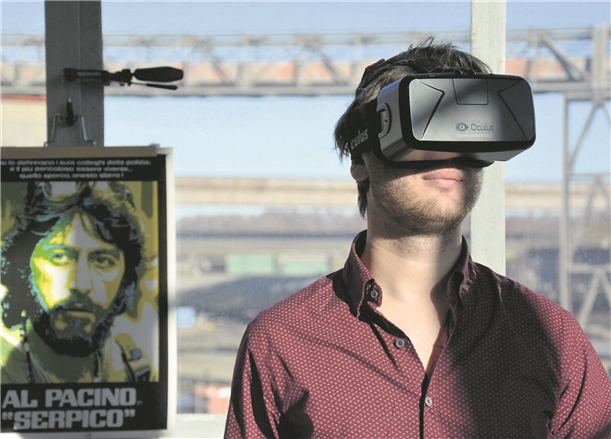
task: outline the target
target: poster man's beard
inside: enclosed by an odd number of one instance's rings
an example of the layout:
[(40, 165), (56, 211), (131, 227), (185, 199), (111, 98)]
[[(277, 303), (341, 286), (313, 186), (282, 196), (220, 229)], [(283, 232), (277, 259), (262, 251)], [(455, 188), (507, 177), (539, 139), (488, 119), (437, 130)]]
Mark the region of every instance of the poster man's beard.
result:
[(121, 312), (125, 298), (125, 294), (122, 288), (111, 306), (102, 317), (95, 322), (92, 330), (88, 333), (81, 327), (76, 319), (70, 331), (63, 332), (56, 329), (53, 323), (55, 321), (57, 313), (61, 311), (61, 307), (52, 310), (48, 312), (41, 309), (35, 319), (32, 320), (33, 329), (43, 341), (57, 353), (60, 354), (78, 357), (86, 357), (91, 355), (103, 347), (108, 336), (115, 317)]

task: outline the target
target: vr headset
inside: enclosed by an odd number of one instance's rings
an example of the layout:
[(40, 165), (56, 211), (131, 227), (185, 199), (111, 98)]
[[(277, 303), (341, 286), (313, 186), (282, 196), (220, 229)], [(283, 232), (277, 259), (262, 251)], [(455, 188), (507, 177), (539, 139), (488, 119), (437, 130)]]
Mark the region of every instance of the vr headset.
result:
[(524, 78), (517, 76), (469, 72), (458, 70), (445, 70), (440, 72), (420, 73), (407, 76), (383, 88), (375, 99), (365, 106), (364, 124), (350, 136), (349, 147), (352, 157), (358, 156), (369, 149), (387, 166), (402, 168), (422, 168), (430, 166), (432, 161), (416, 161), (410, 158), (411, 152), (417, 150), (461, 153), (460, 160), (470, 167), (487, 167), (495, 161), (506, 161), (532, 146), (535, 141), (535, 124), (532, 88)]

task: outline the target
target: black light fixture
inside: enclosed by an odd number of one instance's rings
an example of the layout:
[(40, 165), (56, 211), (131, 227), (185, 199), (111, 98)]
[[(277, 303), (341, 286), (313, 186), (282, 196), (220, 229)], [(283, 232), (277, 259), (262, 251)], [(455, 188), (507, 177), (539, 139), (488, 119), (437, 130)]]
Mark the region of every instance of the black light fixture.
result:
[[(179, 88), (175, 85), (169, 85), (157, 84), (177, 81), (183, 79), (183, 71), (179, 69), (171, 67), (156, 67), (150, 68), (135, 69), (133, 73), (128, 69), (124, 69), (118, 72), (112, 73), (105, 70), (99, 70), (64, 68), (64, 77), (67, 81), (84, 80), (99, 80), (105, 85), (110, 85), (111, 82), (117, 82), (123, 85), (144, 85), (149, 87), (173, 90)], [(147, 83), (132, 82), (132, 78), (142, 81), (152, 81)]]

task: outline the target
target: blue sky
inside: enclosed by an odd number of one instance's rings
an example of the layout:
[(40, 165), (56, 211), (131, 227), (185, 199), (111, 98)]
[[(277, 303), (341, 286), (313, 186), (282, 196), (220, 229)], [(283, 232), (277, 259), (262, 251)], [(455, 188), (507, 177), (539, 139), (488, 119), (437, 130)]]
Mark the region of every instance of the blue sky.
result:
[[(105, 104), (106, 145), (144, 145), (155, 143), (174, 148), (177, 175), (324, 178), (349, 178), (347, 164), (341, 165), (333, 151), (332, 134), (333, 126), (349, 102), (349, 96), (307, 98), (144, 98), (108, 97)], [(438, 2), (277, 2), (259, 3), (167, 2), (103, 1), (103, 33), (260, 33), (414, 31), (464, 31), (470, 28), (470, 4), (466, 1)], [(562, 116), (562, 100), (560, 95), (536, 95), (538, 141), (531, 149), (507, 163), (506, 176), (509, 181), (559, 181), (561, 176)], [(509, 0), (507, 4), (507, 28), (556, 27), (579, 27), (606, 24), (610, 21), (610, 1), (588, 2), (534, 2)], [(44, 7), (42, 2), (2, 2), (2, 33), (42, 33), (44, 29)], [(596, 120), (593, 133), (587, 141), (580, 167), (591, 172), (609, 171), (609, 126), (601, 114)], [(572, 107), (574, 121), (582, 118), (589, 110), (587, 104)], [(582, 126), (575, 122), (574, 138)], [(585, 155), (588, 148), (595, 150)]]
[[(393, 2), (177, 2), (109, 1), (103, 0), (103, 19), (104, 31), (110, 33), (142, 32), (147, 33), (167, 32), (230, 33), (253, 32), (317, 32), (366, 31), (437, 30), (468, 29), (470, 21), (470, 3), (464, 0), (440, 2), (431, 1), (425, 2), (404, 1)], [(544, 1), (540, 2), (507, 0), (507, 28), (548, 27), (574, 27), (609, 23), (610, 17), (609, 0), (591, 2), (567, 1)], [(39, 1), (12, 1), (2, 0), (3, 32), (41, 32), (44, 28), (43, 3)]]

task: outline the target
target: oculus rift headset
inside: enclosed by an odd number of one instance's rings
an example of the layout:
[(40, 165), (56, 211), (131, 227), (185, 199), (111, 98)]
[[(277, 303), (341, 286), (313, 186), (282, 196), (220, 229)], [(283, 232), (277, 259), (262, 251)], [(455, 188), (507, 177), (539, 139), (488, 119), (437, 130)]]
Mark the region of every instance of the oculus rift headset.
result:
[[(461, 156), (451, 160), (472, 167), (487, 167), (497, 160), (506, 161), (532, 146), (535, 141), (535, 122), (532, 90), (528, 82), (520, 76), (480, 73), (455, 69), (445, 69), (435, 61), (428, 59), (411, 59), (402, 62), (416, 72), (392, 83), (381, 89), (376, 99), (365, 105), (364, 125), (358, 127), (349, 137), (349, 148), (352, 158), (368, 150), (388, 166), (399, 168), (426, 168), (438, 164), (438, 160), (414, 161), (409, 158), (411, 151), (418, 150), (461, 153)], [(366, 69), (363, 78), (371, 74), (385, 60), (381, 60)]]

